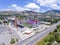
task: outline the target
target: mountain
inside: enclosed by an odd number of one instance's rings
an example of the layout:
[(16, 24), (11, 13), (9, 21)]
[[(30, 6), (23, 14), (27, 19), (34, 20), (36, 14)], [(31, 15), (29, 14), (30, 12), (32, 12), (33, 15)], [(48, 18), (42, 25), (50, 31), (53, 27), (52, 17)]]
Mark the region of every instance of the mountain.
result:
[(49, 11), (48, 11), (44, 13), (37, 12), (31, 11), (0, 11), (0, 15), (43, 15), (54, 16), (60, 16), (60, 10), (51, 10)]
[(44, 15), (48, 15), (55, 16), (60, 16), (60, 10), (51, 10), (46, 12), (45, 11)]

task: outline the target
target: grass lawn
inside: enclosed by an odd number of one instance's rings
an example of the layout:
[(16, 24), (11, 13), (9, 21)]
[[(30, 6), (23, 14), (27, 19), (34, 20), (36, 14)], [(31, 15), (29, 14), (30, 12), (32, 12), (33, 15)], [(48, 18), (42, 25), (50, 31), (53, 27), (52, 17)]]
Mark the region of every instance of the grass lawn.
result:
[(49, 39), (54, 35), (52, 34), (49, 35), (49, 34), (42, 39), (38, 41), (35, 45), (47, 45), (49, 43)]
[(28, 27), (31, 28), (31, 25), (27, 23), (24, 23), (23, 25)]

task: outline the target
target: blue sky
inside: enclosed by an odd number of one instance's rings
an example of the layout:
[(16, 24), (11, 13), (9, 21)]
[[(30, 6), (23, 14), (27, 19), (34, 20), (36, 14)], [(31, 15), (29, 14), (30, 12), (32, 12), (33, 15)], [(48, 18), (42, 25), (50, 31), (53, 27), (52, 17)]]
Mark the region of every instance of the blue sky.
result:
[(54, 10), (52, 9), (56, 10), (60, 10), (60, 0), (0, 0), (0, 10), (9, 10), (18, 11), (31, 10), (29, 11), (33, 10), (31, 11), (41, 12), (45, 12), (49, 10)]

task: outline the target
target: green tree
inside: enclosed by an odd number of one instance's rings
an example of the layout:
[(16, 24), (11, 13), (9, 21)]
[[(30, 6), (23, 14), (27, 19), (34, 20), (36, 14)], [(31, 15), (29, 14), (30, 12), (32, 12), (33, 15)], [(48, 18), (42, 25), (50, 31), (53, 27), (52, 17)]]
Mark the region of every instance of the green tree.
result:
[(55, 40), (54, 36), (50, 38), (49, 42), (52, 42), (52, 44)]
[(15, 39), (11, 38), (11, 40), (10, 44), (14, 44), (15, 43)]
[(60, 25), (58, 25), (57, 28), (60, 29)]
[(60, 34), (58, 32), (56, 35), (55, 33), (55, 38), (58, 43), (60, 43)]
[(52, 45), (52, 43), (50, 42), (46, 45)]
[(55, 29), (54, 32), (57, 32), (57, 29)]
[(18, 38), (16, 40), (18, 43)]

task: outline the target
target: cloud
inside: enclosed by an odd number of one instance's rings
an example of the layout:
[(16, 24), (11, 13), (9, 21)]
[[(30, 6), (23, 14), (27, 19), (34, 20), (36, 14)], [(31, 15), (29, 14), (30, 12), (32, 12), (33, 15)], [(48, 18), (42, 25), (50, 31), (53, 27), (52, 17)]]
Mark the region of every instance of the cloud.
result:
[(24, 7), (32, 9), (40, 9), (40, 7), (34, 3), (30, 3), (24, 6)]
[(11, 7), (12, 10), (19, 11), (23, 11), (25, 9), (15, 4), (12, 4)]
[(19, 5), (13, 4), (10, 6), (11, 10), (18, 11), (30, 10), (30, 9), (18, 6)]
[(58, 4), (54, 4), (50, 6), (53, 10), (54, 9), (60, 10), (60, 6), (56, 5)]
[(53, 0), (35, 0), (39, 3), (40, 3), (41, 6), (49, 6), (55, 3), (57, 1)]
[(38, 11), (39, 12), (40, 7), (38, 6), (34, 3), (30, 3), (26, 5), (22, 7), (21, 7), (15, 4), (12, 4), (11, 6), (7, 6), (12, 10), (17, 11), (25, 11), (23, 10), (32, 11)]
[[(59, 9), (60, 11), (60, 0), (33, 0), (41, 6), (47, 7), (53, 9), (57, 9), (58, 10)], [(59, 5), (58, 6), (58, 4), (59, 4)]]
[(37, 4), (33, 3), (29, 3), (23, 7), (30, 9), (31, 11), (40, 12), (40, 8)]

